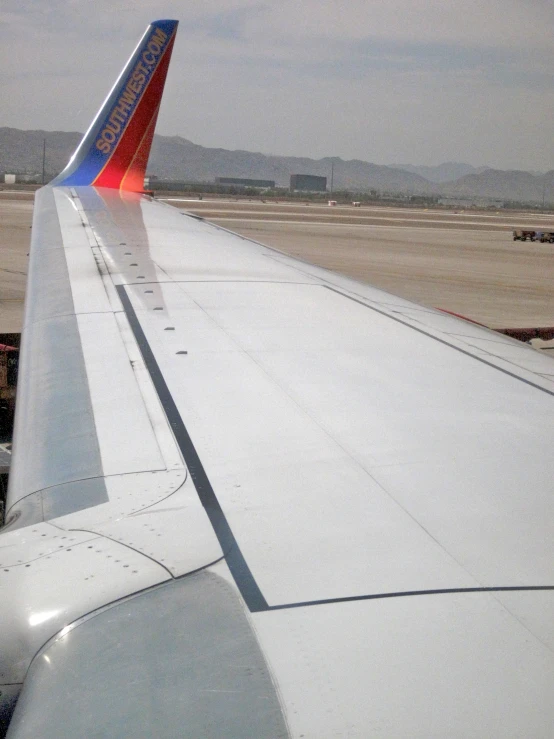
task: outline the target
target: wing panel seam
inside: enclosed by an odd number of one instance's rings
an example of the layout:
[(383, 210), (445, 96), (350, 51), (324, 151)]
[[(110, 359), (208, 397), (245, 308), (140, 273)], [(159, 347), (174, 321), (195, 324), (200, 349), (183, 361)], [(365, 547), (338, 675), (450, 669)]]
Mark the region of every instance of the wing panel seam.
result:
[[(193, 483), (224, 553), (225, 559), (235, 582), (250, 612), (254, 613), (360, 601), (412, 596), (527, 591), (554, 591), (554, 585), (488, 586), (375, 593), (272, 605), (268, 604), (257, 583), (242, 553), (211, 484), (146, 337), (126, 290), (126, 285), (117, 285), (116, 289), (149, 373), (188, 468)], [(331, 288), (327, 288), (348, 298), (349, 296)], [(437, 338), (417, 328), (416, 330), (433, 338)], [(351, 298), (365, 307), (371, 307), (358, 300)], [(436, 340), (458, 349), (441, 339)], [(500, 368), (490, 365), (494, 368), (511, 375)]]
[[(453, 344), (409, 323), (387, 313), (359, 299), (349, 295), (336, 288), (329, 285), (321, 285), (322, 287), (346, 298), (385, 317), (434, 340), (459, 352), (506, 375), (522, 382), (549, 395), (554, 396), (554, 392), (535, 383), (525, 378), (471, 353), (464, 349)], [(530, 372), (532, 370), (525, 370)]]
[(138, 319), (124, 285), (117, 285), (116, 288), (138, 345), (186, 464), (192, 481), (224, 553), (228, 565), (237, 586), (251, 612), (264, 611), (269, 607), (247, 564), (213, 489), (189, 434), (174, 401)]

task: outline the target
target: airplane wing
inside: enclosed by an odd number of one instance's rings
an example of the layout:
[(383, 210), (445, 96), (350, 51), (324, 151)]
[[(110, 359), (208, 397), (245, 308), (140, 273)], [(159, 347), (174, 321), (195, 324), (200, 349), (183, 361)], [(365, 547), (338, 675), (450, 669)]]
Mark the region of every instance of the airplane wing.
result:
[(0, 718), (11, 739), (26, 737), (550, 737), (554, 723), (554, 618), (553, 455), (554, 365), (551, 359), (509, 338), (297, 260), (143, 195), (142, 180), (176, 27), (172, 20), (150, 25), (67, 168), (36, 197), (6, 525), (0, 537)]

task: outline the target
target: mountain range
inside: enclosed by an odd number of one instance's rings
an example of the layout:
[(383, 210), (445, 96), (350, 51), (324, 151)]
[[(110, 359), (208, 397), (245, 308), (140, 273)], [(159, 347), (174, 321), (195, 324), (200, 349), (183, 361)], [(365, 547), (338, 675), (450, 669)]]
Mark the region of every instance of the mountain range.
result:
[(434, 166), (405, 164), (394, 164), (388, 165), (394, 168), (400, 169), (420, 175), (432, 182), (439, 183), (449, 182), (460, 178), (468, 174), (479, 174), (489, 168), (485, 166), (481, 167), (475, 167), (467, 163), (451, 162), (447, 162)]
[[(554, 202), (554, 171), (541, 174), (515, 170), (507, 171), (450, 162), (433, 167), (410, 165), (379, 165), (359, 160), (344, 160), (335, 156), (316, 160), (308, 158), (268, 155), (257, 152), (204, 147), (178, 136), (155, 136), (147, 172), (162, 179), (198, 182), (212, 182), (219, 176), (274, 180), (278, 186), (288, 187), (290, 175), (302, 173), (327, 176), (329, 188), (333, 169), (333, 190), (375, 191), (416, 195), (438, 195), (462, 198), (487, 198), (527, 202)], [(27, 131), (11, 128), (0, 128), (0, 173), (21, 173), (36, 174), (42, 171), (43, 142), (46, 141), (45, 171), (49, 177), (61, 171), (83, 136), (76, 132)]]

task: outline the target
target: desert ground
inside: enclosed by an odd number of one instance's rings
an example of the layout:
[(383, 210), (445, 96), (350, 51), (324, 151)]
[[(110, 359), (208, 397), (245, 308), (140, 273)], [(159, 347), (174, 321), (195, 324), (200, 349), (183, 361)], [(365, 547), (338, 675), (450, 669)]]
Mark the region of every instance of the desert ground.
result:
[[(372, 284), (422, 304), (438, 307), (461, 314), (494, 328), (554, 327), (554, 245), (547, 243), (512, 241), (512, 229), (520, 226), (554, 230), (554, 214), (532, 215), (526, 213), (429, 210), (410, 208), (359, 207), (296, 203), (265, 203), (259, 200), (190, 199), (166, 198), (167, 202), (183, 211), (189, 211), (228, 229), (306, 260)], [(17, 332), (21, 329), (29, 246), (33, 194), (4, 191), (0, 193), (0, 333)]]

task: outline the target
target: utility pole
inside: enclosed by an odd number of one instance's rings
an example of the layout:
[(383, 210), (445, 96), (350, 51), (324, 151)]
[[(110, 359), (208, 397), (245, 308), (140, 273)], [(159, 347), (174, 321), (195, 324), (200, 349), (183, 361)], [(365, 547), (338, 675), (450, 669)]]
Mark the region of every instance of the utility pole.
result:
[(334, 171), (334, 161), (332, 161), (331, 164), (331, 175), (330, 192), (331, 197), (333, 194)]
[(46, 144), (46, 140), (44, 137), (43, 142), (42, 165), (42, 183), (44, 186), (45, 182), (45, 162)]

